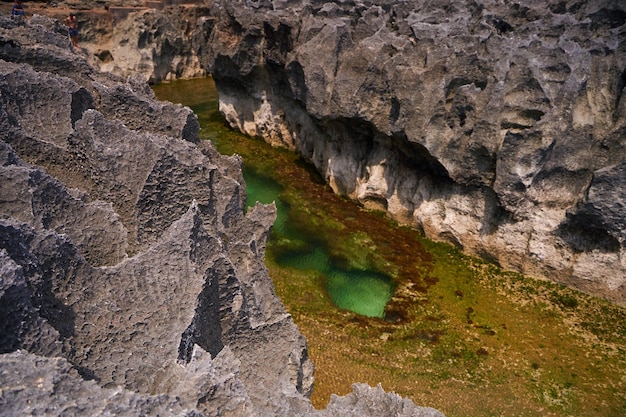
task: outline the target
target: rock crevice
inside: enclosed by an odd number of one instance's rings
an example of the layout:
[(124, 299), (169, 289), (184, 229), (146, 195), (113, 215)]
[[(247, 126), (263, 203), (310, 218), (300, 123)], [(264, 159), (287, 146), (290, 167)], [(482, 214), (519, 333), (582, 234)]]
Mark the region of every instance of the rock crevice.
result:
[[(36, 15), (23, 27), (0, 15), (0, 373), (3, 382), (0, 414), (237, 416), (282, 415), (357, 415), (348, 407), (317, 411), (308, 402), (313, 382), (313, 366), (308, 358), (306, 342), (276, 295), (263, 262), (266, 240), (275, 217), (274, 205), (260, 205), (245, 211), (245, 187), (239, 158), (220, 155), (208, 141), (198, 141), (198, 121), (189, 108), (157, 101), (142, 76), (122, 77), (94, 70), (89, 57), (71, 51), (57, 21)], [(419, 408), (406, 399), (404, 406), (429, 416), (442, 415), (433, 409)], [(395, 395), (376, 392), (394, 406), (398, 401)]]

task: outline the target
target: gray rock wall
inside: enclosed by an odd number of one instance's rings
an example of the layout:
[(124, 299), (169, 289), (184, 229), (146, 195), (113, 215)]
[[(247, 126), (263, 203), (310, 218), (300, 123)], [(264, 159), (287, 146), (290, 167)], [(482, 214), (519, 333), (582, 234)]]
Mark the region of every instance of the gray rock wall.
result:
[(368, 414), (441, 416), (436, 410), (417, 407), (411, 401), (357, 384), (353, 393), (324, 411), (314, 410), (308, 399), (313, 385), (313, 365), (308, 359), (306, 342), (276, 296), (263, 262), (266, 240), (275, 217), (274, 205), (258, 205), (244, 213), (245, 191), (240, 158), (219, 155), (209, 142), (198, 141), (198, 121), (189, 108), (157, 101), (142, 76), (123, 78), (94, 70), (88, 56), (70, 51), (64, 30), (57, 21), (34, 15), (25, 26), (18, 26), (11, 20), (0, 16), (0, 377), (2, 381), (0, 415), (60, 415), (265, 416), (304, 415), (363, 416), (371, 401), (381, 403)]
[[(197, 142), (198, 121), (188, 108), (157, 102), (143, 81), (121, 79), (95, 72), (65, 72), (63, 66), (85, 60), (54, 44), (37, 42), (30, 35), (43, 29), (32, 22), (30, 27), (14, 28), (5, 20), (0, 36), (4, 48), (0, 54), (0, 105), (2, 186), (0, 239), (3, 262), (2, 323), (2, 352), (28, 351), (34, 354), (64, 357), (83, 378), (95, 380), (100, 387), (127, 390), (129, 396), (147, 398), (146, 403), (161, 402), (155, 395), (165, 395), (177, 408), (203, 411), (206, 415), (238, 415), (298, 413), (311, 409), (307, 399), (312, 383), (312, 366), (307, 358), (306, 343), (275, 295), (263, 263), (265, 242), (275, 215), (272, 206), (259, 206), (244, 216), (245, 190), (238, 159), (219, 156), (208, 143)], [(10, 404), (3, 402), (2, 407), (23, 407), (27, 398), (22, 403)], [(105, 401), (106, 392), (101, 391), (99, 401)], [(3, 391), (13, 389), (3, 381)], [(67, 363), (58, 371), (67, 374)], [(257, 386), (259, 375), (267, 380)], [(22, 353), (27, 360), (39, 360)], [(59, 64), (47, 60), (52, 55)]]
[[(124, 76), (143, 74), (146, 80), (153, 83), (165, 80), (205, 76), (207, 71), (199, 65), (196, 51), (202, 47), (194, 42), (194, 34), (200, 17), (209, 14), (209, 10), (203, 7), (170, 7), (158, 12), (152, 8), (134, 12), (127, 18), (111, 22), (112, 26), (104, 38), (97, 36), (85, 46), (100, 57), (100, 70)], [(83, 27), (87, 30), (92, 24), (87, 21)]]
[(220, 107), (230, 124), (243, 132), (295, 150), (314, 164), (334, 190), (372, 208), (383, 210), (397, 220), (423, 231), (429, 238), (448, 241), (471, 253), (533, 276), (543, 277), (622, 304), (626, 302), (626, 230), (624, 226), (626, 189), (626, 102), (623, 94), (626, 83), (626, 9), (623, 2), (607, 0), (589, 1), (508, 2), (488, 1), (268, 1), (223, 1), (205, 53), (199, 55), (203, 67), (211, 70), (219, 91)]

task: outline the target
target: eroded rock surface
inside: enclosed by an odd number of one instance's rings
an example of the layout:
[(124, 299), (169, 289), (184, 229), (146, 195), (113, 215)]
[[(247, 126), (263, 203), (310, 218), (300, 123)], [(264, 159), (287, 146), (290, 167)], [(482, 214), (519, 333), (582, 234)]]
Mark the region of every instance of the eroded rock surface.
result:
[(328, 411), (315, 411), (308, 400), (313, 382), (313, 367), (308, 358), (305, 341), (276, 295), (263, 263), (265, 243), (275, 216), (274, 205), (258, 205), (244, 213), (245, 190), (239, 157), (223, 157), (207, 142), (198, 141), (198, 121), (188, 108), (156, 101), (143, 77), (122, 78), (94, 70), (89, 57), (69, 50), (63, 28), (54, 20), (34, 15), (25, 27), (0, 16), (0, 305), (0, 379), (2, 383), (1, 415), (127, 415), (260, 416), (309, 415), (362, 416), (370, 398), (378, 404), (369, 415), (388, 409), (395, 415), (442, 415), (435, 410), (419, 407), (390, 393), (357, 385), (354, 393)]
[(383, 210), (399, 221), (423, 231), (428, 237), (451, 242), (466, 251), (530, 275), (547, 278), (622, 304), (626, 303), (626, 219), (624, 167), (626, 163), (626, 11), (624, 2), (608, 0), (587, 1), (506, 2), (490, 1), (289, 1), (224, 1), (209, 40), (209, 51), (200, 54), (200, 63), (211, 71), (219, 91), (220, 107), (231, 125), (248, 134), (297, 151), (314, 164), (334, 190), (372, 208)]
[[(105, 36), (95, 36), (85, 46), (99, 56), (100, 68), (104, 71), (124, 76), (139, 74), (143, 74), (147, 81), (154, 82), (203, 76), (207, 74), (206, 69), (200, 66), (196, 52), (206, 47), (202, 36), (195, 36), (196, 33), (201, 34), (204, 26), (212, 24), (212, 19), (205, 19), (211, 13), (207, 7), (171, 7), (158, 11), (152, 9), (138, 10), (123, 19), (113, 20), (110, 28), (105, 28)], [(88, 20), (84, 26), (87, 31), (92, 25)]]

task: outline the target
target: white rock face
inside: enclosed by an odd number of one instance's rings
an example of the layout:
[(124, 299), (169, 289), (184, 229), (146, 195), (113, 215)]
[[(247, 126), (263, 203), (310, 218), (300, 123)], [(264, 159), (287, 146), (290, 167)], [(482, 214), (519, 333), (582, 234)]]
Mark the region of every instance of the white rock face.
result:
[(140, 74), (149, 82), (170, 81), (182, 78), (190, 78), (206, 76), (207, 72), (201, 65), (196, 54), (196, 47), (193, 37), (199, 18), (200, 9), (196, 8), (182, 7), (180, 8), (170, 8), (160, 11), (152, 9), (139, 10), (131, 13), (125, 18), (118, 21), (103, 21), (105, 35), (94, 33), (96, 22), (85, 22), (84, 32), (89, 41), (82, 43), (85, 48), (101, 59), (95, 61), (100, 70), (125, 77)]

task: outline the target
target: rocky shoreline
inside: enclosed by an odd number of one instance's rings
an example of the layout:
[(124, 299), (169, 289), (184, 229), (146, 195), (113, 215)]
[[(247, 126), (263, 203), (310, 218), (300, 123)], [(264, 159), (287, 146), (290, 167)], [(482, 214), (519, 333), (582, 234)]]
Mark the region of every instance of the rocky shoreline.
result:
[(0, 16), (0, 178), (0, 259), (0, 298), (2, 399), (0, 415), (131, 415), (242, 416), (263, 415), (340, 416), (393, 415), (436, 416), (442, 414), (376, 388), (356, 384), (348, 397), (334, 397), (326, 410), (314, 410), (308, 399), (313, 383), (313, 364), (308, 360), (306, 342), (275, 294), (263, 262), (265, 243), (275, 216), (274, 206), (258, 205), (244, 214), (245, 190), (239, 158), (219, 155), (208, 142), (199, 142), (197, 119), (188, 108), (157, 101), (143, 77), (120, 77), (94, 69), (92, 55), (69, 49), (65, 29), (58, 21), (34, 14), (24, 26)]

